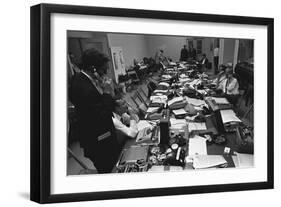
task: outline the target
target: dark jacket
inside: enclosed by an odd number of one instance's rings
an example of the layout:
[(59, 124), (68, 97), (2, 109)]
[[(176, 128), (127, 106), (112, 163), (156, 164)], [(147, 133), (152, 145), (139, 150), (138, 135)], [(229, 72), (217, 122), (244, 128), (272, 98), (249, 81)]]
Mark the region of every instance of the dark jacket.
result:
[(186, 61), (188, 59), (189, 55), (188, 50), (184, 48), (181, 49), (180, 61)]
[(84, 155), (92, 160), (99, 173), (111, 172), (112, 169), (117, 159), (119, 152), (119, 148), (116, 137), (115, 130), (112, 119), (113, 100), (110, 95), (104, 94), (100, 94), (96, 87), (86, 75), (82, 73), (78, 73), (72, 78), (69, 94), (71, 102), (74, 104), (76, 109), (78, 122), (78, 130), (80, 145), (84, 150)]

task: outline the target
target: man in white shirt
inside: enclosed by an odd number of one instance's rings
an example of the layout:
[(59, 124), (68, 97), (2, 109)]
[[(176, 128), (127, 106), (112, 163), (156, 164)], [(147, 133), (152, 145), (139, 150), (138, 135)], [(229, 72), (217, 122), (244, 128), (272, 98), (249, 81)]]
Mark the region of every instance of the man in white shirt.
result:
[(226, 78), (222, 80), (218, 86), (217, 90), (221, 90), (224, 95), (230, 102), (231, 103), (235, 105), (239, 97), (239, 84), (237, 80), (233, 75), (233, 73), (232, 66), (228, 66), (226, 70)]
[(113, 119), (112, 117), (113, 123), (117, 132), (117, 137), (121, 139), (121, 143), (123, 141), (124, 137), (135, 138), (138, 133), (137, 123), (139, 120), (138, 116), (130, 109), (128, 109), (128, 108), (125, 101), (123, 100), (117, 100), (116, 103), (113, 113)]
[(219, 47), (215, 47), (213, 53), (214, 51), (214, 57), (213, 55), (214, 63), (214, 68), (215, 70), (214, 71), (216, 75), (218, 71), (219, 54)]

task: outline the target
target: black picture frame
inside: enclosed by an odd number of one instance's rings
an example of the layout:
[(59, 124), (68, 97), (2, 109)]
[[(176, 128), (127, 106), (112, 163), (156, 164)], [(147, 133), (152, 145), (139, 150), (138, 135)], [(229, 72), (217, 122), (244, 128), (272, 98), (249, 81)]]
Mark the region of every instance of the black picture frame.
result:
[[(31, 144), (30, 159), (31, 163), (30, 186), (30, 200), (42, 203), (64, 202), (93, 200), (112, 199), (154, 196), (203, 193), (215, 192), (248, 190), (261, 189), (272, 189), (274, 186), (274, 149), (273, 145), (274, 127), (274, 109), (273, 105), (274, 95), (274, 81), (273, 76), (274, 72), (273, 68), (274, 64), (274, 20), (271, 18), (219, 15), (207, 14), (160, 11), (97, 7), (45, 4), (31, 6), (31, 35), (30, 39), (31, 43), (31, 138)], [(267, 125), (268, 129), (267, 134), (267, 181), (263, 182), (211, 185), (184, 187), (158, 188), (152, 189), (125, 190), (119, 191), (94, 192), (67, 194), (50, 194), (50, 171), (51, 166), (50, 157), (50, 142), (51, 116), (50, 112), (51, 102), (50, 79), (51, 81), (50, 60), (50, 36), (51, 28), (50, 15), (54, 13), (63, 13), (76, 15), (80, 14), (87, 15), (110, 16), (117, 17), (149, 18), (153, 19), (186, 21), (216, 23), (225, 23), (255, 25), (262, 25), (267, 27), (267, 75), (268, 79), (267, 92)]]

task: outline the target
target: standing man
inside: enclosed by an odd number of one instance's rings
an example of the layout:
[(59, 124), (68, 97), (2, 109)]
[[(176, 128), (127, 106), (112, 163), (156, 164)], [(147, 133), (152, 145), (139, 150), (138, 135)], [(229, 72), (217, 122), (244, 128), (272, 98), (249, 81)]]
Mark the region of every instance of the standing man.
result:
[(219, 48), (217, 45), (214, 49), (214, 58), (213, 56), (214, 64), (214, 73), (217, 74), (218, 73), (218, 69), (219, 57)]
[(113, 99), (110, 94), (110, 88), (107, 83), (103, 78), (107, 71), (109, 59), (103, 54), (94, 49), (89, 49), (84, 51), (82, 57), (82, 71), (74, 75), (69, 91), (70, 100), (74, 104), (77, 115), (77, 125), (80, 145), (84, 151), (84, 156), (91, 160), (99, 173), (107, 173), (111, 172), (118, 158), (120, 150), (116, 137), (115, 127), (112, 120), (113, 114)]
[(189, 50), (189, 56), (193, 59), (191, 60), (196, 60), (196, 57), (197, 53), (195, 48), (193, 48), (193, 45), (190, 45)]
[(188, 51), (186, 47), (186, 46), (185, 44), (181, 50), (180, 59), (180, 61), (186, 61), (188, 58)]

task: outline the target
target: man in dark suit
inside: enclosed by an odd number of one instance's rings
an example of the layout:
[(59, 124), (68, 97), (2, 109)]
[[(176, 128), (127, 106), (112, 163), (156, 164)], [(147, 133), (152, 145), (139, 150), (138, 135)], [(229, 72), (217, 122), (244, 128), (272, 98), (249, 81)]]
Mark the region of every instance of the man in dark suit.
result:
[(181, 50), (180, 61), (187, 61), (188, 57), (189, 56), (188, 51), (186, 47), (186, 46), (185, 44)]
[(94, 164), (99, 173), (107, 173), (111, 172), (116, 162), (119, 155), (119, 146), (116, 137), (115, 130), (112, 119), (113, 103), (113, 99), (109, 94), (105, 92), (106, 87), (104, 85), (102, 77), (107, 72), (107, 64), (109, 60), (106, 56), (93, 49), (89, 49), (84, 52), (82, 56), (82, 71), (78, 73), (72, 78), (69, 91), (70, 101), (74, 104), (77, 114), (78, 121), (77, 126), (80, 145), (84, 150), (84, 156), (89, 158)]
[(190, 45), (189, 49), (188, 53), (189, 51), (189, 56), (192, 60), (196, 60), (196, 57), (197, 53), (195, 47), (194, 49), (192, 45)]
[(208, 64), (209, 62), (206, 56), (206, 54), (204, 54), (203, 53), (202, 58), (200, 61), (201, 66), (202, 70), (202, 71), (206, 71), (207, 67), (208, 69)]

